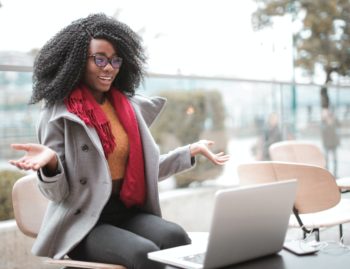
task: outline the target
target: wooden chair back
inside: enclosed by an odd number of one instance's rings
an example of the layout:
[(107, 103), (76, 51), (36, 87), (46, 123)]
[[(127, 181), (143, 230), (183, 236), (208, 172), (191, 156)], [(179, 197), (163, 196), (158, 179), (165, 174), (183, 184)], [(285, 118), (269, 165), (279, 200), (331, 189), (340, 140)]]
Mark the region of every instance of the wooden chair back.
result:
[(309, 213), (313, 213), (332, 208), (340, 202), (341, 197), (333, 175), (327, 170), (321, 167), (303, 164), (267, 161), (269, 162), (257, 162), (242, 164), (238, 166), (238, 176), (242, 185), (263, 183), (293, 179), (297, 179), (298, 182), (296, 198), (294, 206), (297, 210), (299, 214)]
[(279, 142), (272, 144), (269, 148), (270, 157), (272, 161), (290, 162), (299, 163), (304, 163), (319, 166), (325, 168), (326, 166), (326, 161), (324, 155), (321, 150), (318, 146), (314, 144), (309, 142), (301, 141), (289, 140), (291, 141), (285, 141)]
[(18, 226), (22, 233), (33, 238), (37, 236), (48, 204), (48, 200), (42, 195), (38, 188), (36, 184), (36, 174), (32, 174), (23, 177), (16, 181), (13, 187), (12, 193), (12, 197), (14, 213), (16, 222)]
[[(13, 206), (16, 223), (22, 233), (32, 238), (36, 238), (38, 234), (48, 204), (48, 200), (42, 195), (36, 183), (36, 174), (32, 174), (23, 177), (16, 181), (13, 187), (12, 194)], [(111, 264), (90, 262), (65, 259), (60, 260), (48, 259), (43, 261), (49, 264), (65, 266), (65, 268), (80, 268), (103, 269), (126, 269), (124, 266)]]

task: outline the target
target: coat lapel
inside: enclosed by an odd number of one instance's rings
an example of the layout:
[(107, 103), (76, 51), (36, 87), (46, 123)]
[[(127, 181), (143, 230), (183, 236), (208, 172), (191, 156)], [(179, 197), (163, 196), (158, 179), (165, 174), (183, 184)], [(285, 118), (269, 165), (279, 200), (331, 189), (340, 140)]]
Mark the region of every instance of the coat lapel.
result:
[(138, 114), (143, 118), (146, 123), (149, 128), (161, 112), (163, 109), (166, 103), (166, 99), (161, 97), (147, 97), (140, 95), (136, 95), (131, 98), (130, 99), (131, 103), (133, 106), (136, 113), (140, 113)]
[(60, 104), (56, 104), (54, 108), (50, 119), (49, 122), (57, 120), (60, 118), (64, 118), (77, 123), (84, 127), (86, 131), (92, 142), (95, 146), (101, 153), (104, 157), (104, 151), (97, 132), (94, 128), (93, 126), (88, 126), (76, 115), (68, 111), (64, 103), (58, 103)]

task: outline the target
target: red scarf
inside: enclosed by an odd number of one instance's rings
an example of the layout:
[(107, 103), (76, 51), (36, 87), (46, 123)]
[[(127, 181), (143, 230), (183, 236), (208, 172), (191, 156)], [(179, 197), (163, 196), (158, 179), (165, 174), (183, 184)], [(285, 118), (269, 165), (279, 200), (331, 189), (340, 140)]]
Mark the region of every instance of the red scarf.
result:
[[(144, 164), (142, 145), (135, 113), (132, 106), (126, 96), (115, 88), (111, 88), (108, 93), (108, 98), (113, 106), (123, 127), (128, 135), (129, 141), (129, 146), (130, 150), (123, 184), (120, 193), (120, 200), (128, 207), (135, 205), (141, 205), (144, 203), (146, 194), (145, 189)], [(111, 131), (111, 125), (104, 113), (89, 90), (85, 85), (79, 85), (64, 101), (68, 111), (76, 115), (88, 125), (94, 127), (97, 132), (103, 147), (106, 158), (113, 151), (116, 146), (115, 140)]]

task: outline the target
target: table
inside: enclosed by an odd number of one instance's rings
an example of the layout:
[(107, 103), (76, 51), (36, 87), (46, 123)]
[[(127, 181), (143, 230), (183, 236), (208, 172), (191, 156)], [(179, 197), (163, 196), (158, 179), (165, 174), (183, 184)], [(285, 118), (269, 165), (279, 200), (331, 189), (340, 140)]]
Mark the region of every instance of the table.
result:
[[(350, 268), (350, 245), (348, 248), (340, 246), (337, 242), (325, 242), (327, 246), (323, 248), (315, 254), (299, 256), (283, 249), (276, 254), (263, 257), (249, 261), (221, 268), (222, 269), (311, 269), (315, 268), (320, 269), (346, 269)], [(188, 232), (193, 244), (206, 244), (209, 234), (208, 232)], [(171, 266), (167, 266), (166, 269), (174, 269), (175, 267)]]
[(302, 256), (298, 256), (286, 250), (282, 250), (277, 254), (261, 258), (233, 266), (226, 267), (224, 268), (231, 269), (298, 269), (309, 269), (313, 268), (322, 269), (344, 269), (350, 267), (350, 249), (346, 250), (340, 247), (331, 247), (333, 248), (328, 250), (326, 249), (320, 251), (316, 254)]
[[(260, 258), (250, 261), (230, 266), (224, 267), (221, 269), (311, 269), (315, 268), (320, 269), (346, 269), (350, 268), (350, 249), (339, 246), (334, 244), (327, 247), (321, 250), (315, 254), (300, 256), (294, 254), (288, 251), (283, 249), (276, 254)], [(167, 266), (167, 269), (172, 269), (176, 267)]]

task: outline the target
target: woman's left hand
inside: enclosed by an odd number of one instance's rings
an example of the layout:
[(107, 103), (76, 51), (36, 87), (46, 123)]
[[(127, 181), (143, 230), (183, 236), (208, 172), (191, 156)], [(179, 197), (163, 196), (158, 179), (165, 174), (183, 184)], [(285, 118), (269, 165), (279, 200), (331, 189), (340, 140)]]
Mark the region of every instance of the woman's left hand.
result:
[(203, 155), (213, 163), (217, 165), (222, 165), (226, 163), (229, 160), (230, 156), (225, 154), (223, 153), (225, 152), (214, 153), (208, 148), (215, 143), (213, 142), (215, 141), (205, 140), (201, 140), (199, 141), (194, 143), (190, 145), (191, 158), (199, 154)]

